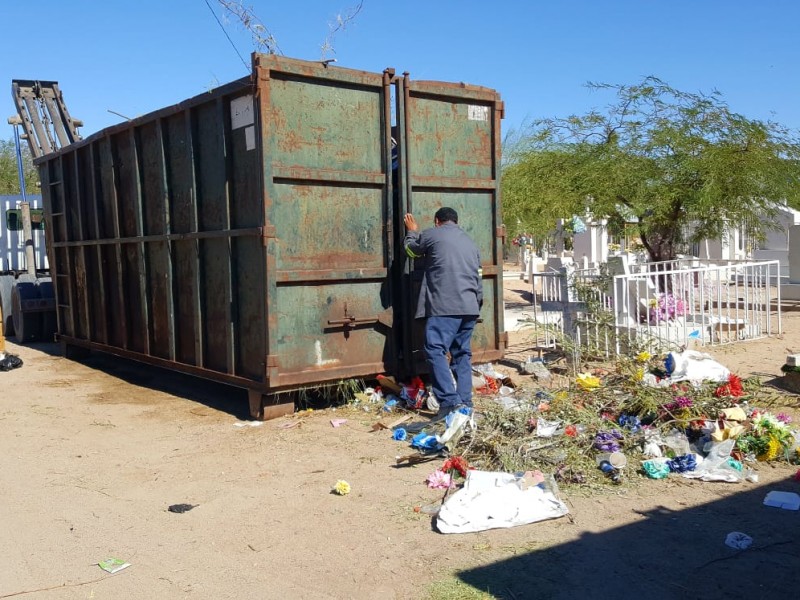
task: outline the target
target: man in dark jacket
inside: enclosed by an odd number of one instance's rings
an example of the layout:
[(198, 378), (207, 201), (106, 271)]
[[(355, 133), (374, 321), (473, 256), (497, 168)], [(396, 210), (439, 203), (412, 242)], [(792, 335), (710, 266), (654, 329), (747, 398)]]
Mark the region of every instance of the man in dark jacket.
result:
[[(432, 389), (440, 407), (438, 416), (444, 416), (463, 406), (472, 407), (471, 338), (483, 301), (479, 250), (467, 234), (458, 225), (458, 214), (453, 208), (443, 207), (434, 214), (435, 227), (421, 232), (413, 214), (405, 214), (404, 221), (407, 231), (404, 242), (405, 251), (412, 259), (424, 258), (424, 273), (415, 318), (427, 318), (425, 329), (426, 340), (424, 349), (432, 377)], [(450, 355), (450, 365), (447, 360), (448, 351)]]

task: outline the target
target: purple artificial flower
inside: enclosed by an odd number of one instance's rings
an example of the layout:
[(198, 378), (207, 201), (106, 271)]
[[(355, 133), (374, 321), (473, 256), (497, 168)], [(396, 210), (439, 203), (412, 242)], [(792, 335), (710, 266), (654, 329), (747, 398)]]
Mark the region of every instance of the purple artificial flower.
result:
[(781, 412), (776, 415), (776, 419), (781, 422), (788, 425), (792, 422), (792, 418), (788, 415), (785, 413)]

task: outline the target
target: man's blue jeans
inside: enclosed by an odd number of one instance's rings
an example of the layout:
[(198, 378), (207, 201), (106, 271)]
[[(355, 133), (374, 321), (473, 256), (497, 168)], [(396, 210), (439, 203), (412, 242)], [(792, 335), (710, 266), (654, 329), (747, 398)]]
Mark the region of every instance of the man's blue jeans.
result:
[[(472, 407), (472, 395), (471, 338), (478, 316), (433, 316), (427, 318), (425, 329), (426, 339), (424, 349), (432, 378), (432, 390), (440, 406), (446, 408), (462, 404)], [(451, 358), (449, 366), (446, 355), (449, 351)], [(455, 376), (455, 386), (452, 380)]]

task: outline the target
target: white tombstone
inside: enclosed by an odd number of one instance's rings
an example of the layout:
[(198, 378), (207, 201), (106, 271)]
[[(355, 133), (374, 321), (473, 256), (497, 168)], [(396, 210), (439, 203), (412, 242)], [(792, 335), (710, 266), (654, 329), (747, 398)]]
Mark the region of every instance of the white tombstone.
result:
[(794, 225), (789, 228), (788, 254), (789, 272), (789, 283), (781, 285), (781, 295), (783, 299), (790, 300), (800, 300), (800, 225)]
[(573, 253), (576, 262), (582, 262), (586, 268), (591, 267), (596, 267), (605, 262), (608, 258), (608, 244), (607, 221), (603, 219), (601, 220), (588, 222), (585, 231), (574, 234), (573, 243)]

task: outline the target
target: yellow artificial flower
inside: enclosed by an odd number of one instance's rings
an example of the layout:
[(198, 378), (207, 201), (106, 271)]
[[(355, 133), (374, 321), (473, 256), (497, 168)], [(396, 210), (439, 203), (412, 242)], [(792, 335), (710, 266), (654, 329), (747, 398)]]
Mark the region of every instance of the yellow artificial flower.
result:
[(636, 361), (642, 363), (649, 361), (652, 357), (650, 353), (646, 351), (641, 351), (636, 357)]
[(779, 456), (783, 449), (783, 448), (779, 441), (775, 437), (771, 436), (770, 437), (767, 450), (764, 453), (757, 456), (757, 460), (764, 462), (773, 460)]
[(637, 369), (632, 378), (636, 381), (642, 381), (643, 379), (644, 373), (644, 369), (641, 368)]
[(336, 481), (333, 491), (335, 494), (343, 496), (349, 494), (351, 490), (351, 487), (349, 483), (343, 480)]
[(599, 388), (601, 384), (600, 379), (597, 377), (588, 373), (580, 373), (577, 377), (576, 382), (579, 387), (585, 391), (590, 391)]

